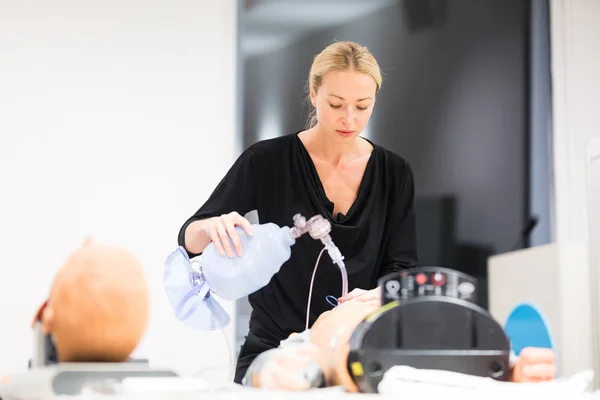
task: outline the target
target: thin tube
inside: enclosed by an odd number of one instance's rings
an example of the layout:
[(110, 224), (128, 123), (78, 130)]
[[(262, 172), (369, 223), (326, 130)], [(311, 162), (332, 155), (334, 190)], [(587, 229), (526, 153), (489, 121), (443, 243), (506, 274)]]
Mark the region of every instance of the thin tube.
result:
[(346, 298), (348, 294), (348, 284), (347, 271), (344, 262), (340, 259), (337, 263), (341, 273), (342, 281), (342, 299)]
[(315, 264), (311, 280), (307, 305), (306, 319), (306, 323), (305, 330), (308, 330), (309, 324), (309, 319), (310, 307), (312, 295), (312, 291), (317, 268), (321, 257), (323, 253), (326, 249), (324, 246), (320, 252)]

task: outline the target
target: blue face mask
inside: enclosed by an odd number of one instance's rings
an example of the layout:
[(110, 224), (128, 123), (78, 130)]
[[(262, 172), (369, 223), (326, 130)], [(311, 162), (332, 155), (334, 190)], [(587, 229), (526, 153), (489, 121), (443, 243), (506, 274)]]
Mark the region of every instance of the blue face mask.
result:
[(200, 272), (194, 269), (186, 251), (180, 246), (168, 256), (165, 265), (163, 280), (166, 293), (176, 317), (189, 327), (196, 329), (211, 330), (224, 328), (229, 324), (230, 318), (227, 313), (212, 295), (210, 288)]

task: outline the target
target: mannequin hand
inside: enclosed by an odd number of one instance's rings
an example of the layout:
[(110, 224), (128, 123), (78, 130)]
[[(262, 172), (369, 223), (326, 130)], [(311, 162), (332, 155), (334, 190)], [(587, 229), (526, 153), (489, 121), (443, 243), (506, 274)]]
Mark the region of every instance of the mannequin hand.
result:
[(371, 290), (366, 290), (357, 288), (349, 292), (347, 296), (343, 298), (339, 298), (338, 301), (340, 304), (347, 301), (352, 300), (363, 302), (376, 303), (374, 302), (381, 303), (381, 286)]
[(241, 226), (249, 237), (253, 234), (250, 222), (245, 218), (236, 212), (232, 212), (228, 214), (224, 214), (219, 217), (210, 218), (204, 226), (204, 231), (211, 239), (215, 246), (216, 252), (222, 256), (226, 254), (230, 257), (234, 256), (233, 250), (231, 246), (231, 241), (238, 256), (243, 255), (243, 249), (236, 227)]
[(555, 355), (553, 350), (545, 348), (536, 348), (530, 347), (522, 350), (513, 368), (512, 377), (512, 382), (536, 382), (554, 380), (556, 372)]
[(300, 391), (307, 390), (315, 386), (315, 384), (311, 378), (312, 373), (316, 372), (319, 365), (317, 362), (320, 356), (320, 351), (318, 347), (311, 343), (307, 343), (287, 348), (279, 348), (272, 358), (267, 361), (258, 374), (258, 386), (263, 389), (274, 390)]

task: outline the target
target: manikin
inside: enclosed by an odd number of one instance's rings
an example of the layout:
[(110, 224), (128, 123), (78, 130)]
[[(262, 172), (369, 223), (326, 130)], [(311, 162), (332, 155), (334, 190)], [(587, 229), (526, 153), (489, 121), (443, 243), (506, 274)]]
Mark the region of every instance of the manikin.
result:
[(34, 323), (41, 322), (43, 332), (51, 337), (55, 347), (58, 362), (125, 362), (136, 347), (144, 334), (149, 318), (149, 294), (141, 265), (135, 257), (125, 250), (98, 243), (88, 238), (84, 244), (70, 256), (56, 274), (48, 299), (39, 309), (34, 318)]
[[(348, 370), (349, 340), (355, 328), (369, 315), (380, 308), (380, 299), (366, 296), (364, 300), (359, 296), (337, 306), (332, 310), (321, 314), (303, 340), (294, 340), (294, 335), (288, 339), (292, 344), (283, 343), (280, 347), (261, 354), (250, 366), (244, 380), (245, 385), (259, 388), (296, 391), (307, 390), (316, 386), (343, 386), (349, 393), (359, 391)], [(510, 382), (539, 382), (553, 380), (556, 372), (554, 352), (550, 349), (538, 348), (525, 348), (512, 366)], [(324, 382), (314, 378), (317, 374), (314, 370), (319, 370)]]

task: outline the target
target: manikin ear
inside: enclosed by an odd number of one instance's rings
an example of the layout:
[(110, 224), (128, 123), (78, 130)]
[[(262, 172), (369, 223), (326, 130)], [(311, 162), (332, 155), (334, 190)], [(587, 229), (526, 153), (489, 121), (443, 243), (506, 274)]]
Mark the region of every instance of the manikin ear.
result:
[(33, 328), (37, 322), (41, 322), (42, 320), (42, 315), (47, 305), (47, 301), (45, 301), (39, 306), (34, 316), (31, 326)]
[(317, 92), (313, 85), (312, 87), (311, 85), (310, 90), (310, 97), (312, 105), (316, 108), (316, 96)]
[(42, 311), (41, 318), (42, 326), (42, 330), (44, 334), (50, 334), (53, 332), (54, 328), (54, 323), (55, 321), (53, 308), (49, 303)]

